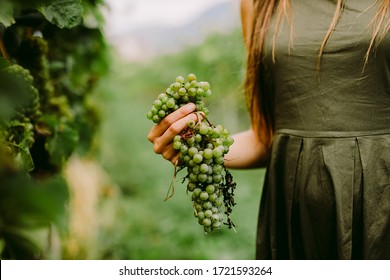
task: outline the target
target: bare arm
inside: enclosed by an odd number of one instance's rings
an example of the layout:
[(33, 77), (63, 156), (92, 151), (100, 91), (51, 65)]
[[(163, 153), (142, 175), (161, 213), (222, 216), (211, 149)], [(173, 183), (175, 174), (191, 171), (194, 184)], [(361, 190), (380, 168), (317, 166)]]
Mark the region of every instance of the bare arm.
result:
[(225, 166), (228, 168), (239, 169), (256, 168), (261, 167), (265, 167), (268, 156), (268, 150), (264, 144), (258, 140), (252, 129), (233, 135), (234, 140), (234, 144), (230, 148), (228, 154), (225, 155)]
[(254, 14), (253, 7), (253, 0), (241, 0), (241, 4), (240, 9), (241, 15), (242, 31), (246, 48), (248, 49), (249, 47), (251, 34), (253, 17), (253, 12)]
[[(267, 149), (264, 144), (259, 141), (251, 128), (249, 130), (233, 135), (235, 142), (230, 148), (229, 153), (225, 157), (225, 167), (232, 168), (240, 169), (249, 168), (264, 167), (268, 154)], [(242, 31), (246, 49), (248, 50), (250, 42), (254, 9), (253, 11), (253, 0), (241, 0), (241, 15)]]

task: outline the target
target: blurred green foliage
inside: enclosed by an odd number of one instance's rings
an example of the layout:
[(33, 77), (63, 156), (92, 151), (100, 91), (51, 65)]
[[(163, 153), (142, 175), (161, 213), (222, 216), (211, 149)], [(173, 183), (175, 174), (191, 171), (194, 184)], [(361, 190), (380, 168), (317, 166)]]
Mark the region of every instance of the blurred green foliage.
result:
[[(67, 181), (62, 171), (73, 154), (88, 154), (92, 150), (94, 133), (99, 123), (95, 109), (87, 100), (100, 78), (108, 69), (105, 39), (101, 31), (102, 24), (99, 6), (103, 0), (51, 0), (47, 1), (37, 0), (32, 1), (20, 0), (14, 1), (4, 0), (4, 8), (0, 13), (0, 103), (0, 173), (0, 258), (11, 259), (31, 259), (62, 258), (62, 244), (68, 237), (70, 195)], [(82, 18), (88, 18), (88, 25)]]
[(68, 217), (64, 212), (64, 206), (69, 202), (69, 198), (66, 181), (60, 176), (53, 177), (43, 182), (37, 182), (28, 177), (17, 174), (12, 175), (8, 174), (6, 178), (3, 177), (0, 186), (0, 210), (1, 214), (0, 225), (1, 235), (4, 246), (1, 252), (2, 258), (9, 259), (31, 259), (50, 258), (50, 249), (51, 243), (50, 232), (55, 231), (63, 238), (67, 234)]

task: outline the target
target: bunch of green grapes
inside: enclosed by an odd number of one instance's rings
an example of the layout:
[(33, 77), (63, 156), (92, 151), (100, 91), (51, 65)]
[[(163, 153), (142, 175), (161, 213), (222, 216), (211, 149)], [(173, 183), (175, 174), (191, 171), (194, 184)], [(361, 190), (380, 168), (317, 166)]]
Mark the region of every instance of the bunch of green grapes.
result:
[(157, 123), (167, 115), (178, 109), (180, 107), (186, 104), (191, 102), (196, 104), (197, 111), (203, 112), (206, 116), (208, 113), (208, 109), (204, 105), (203, 98), (211, 95), (210, 84), (207, 82), (198, 82), (196, 76), (193, 74), (189, 74), (187, 77), (187, 81), (181, 76), (176, 77), (176, 81), (167, 88), (165, 93), (161, 93), (158, 97), (153, 103), (151, 110), (147, 114), (147, 118)]
[(41, 114), (40, 109), (40, 99), (38, 91), (33, 84), (33, 77), (28, 69), (26, 69), (21, 66), (17, 64), (12, 64), (5, 68), (4, 71), (10, 78), (7, 82), (8, 84), (4, 87), (12, 87), (12, 91), (17, 91), (21, 102), (20, 106), (16, 107), (18, 118), (22, 117), (27, 119), (36, 120), (37, 118)]
[(0, 134), (1, 156), (4, 163), (0, 168), (1, 169), (17, 170), (21, 168), (31, 171), (34, 166), (31, 156), (30, 151), (35, 141), (35, 125), (41, 115), (39, 93), (33, 84), (33, 78), (30, 71), (17, 64), (11, 64), (0, 70), (0, 79), (2, 83), (2, 94), (8, 104), (9, 111), (5, 118), (0, 121)]
[[(195, 103), (197, 107), (198, 121), (196, 122), (192, 120), (187, 123), (187, 127), (178, 135), (175, 136), (173, 142), (173, 148), (179, 151), (179, 160), (178, 165), (180, 169), (187, 168), (187, 174), (185, 178), (187, 180), (187, 191), (191, 193), (191, 199), (193, 204), (194, 214), (200, 224), (206, 233), (221, 228), (222, 224), (226, 224), (229, 228), (233, 228), (234, 224), (230, 218), (230, 214), (234, 205), (234, 190), (236, 185), (233, 181), (233, 178), (224, 165), (224, 155), (229, 151), (229, 147), (233, 144), (233, 140), (229, 135), (229, 131), (221, 125), (213, 125), (207, 118), (208, 110), (204, 105), (203, 98), (211, 94), (210, 84), (207, 82), (198, 82), (194, 74), (188, 74), (187, 81), (181, 76), (176, 77), (176, 82), (172, 83), (165, 93), (161, 93), (154, 102), (151, 109), (147, 114), (147, 118), (156, 123), (160, 121), (167, 115), (180, 107), (190, 102)], [(225, 214), (228, 218), (224, 223)]]
[(41, 104), (45, 107), (54, 94), (54, 88), (50, 77), (48, 59), (47, 61), (48, 49), (48, 44), (44, 38), (36, 36), (29, 36), (26, 38), (24, 38), (19, 47), (17, 56), (19, 64), (26, 68), (30, 70), (31, 74), (34, 78), (34, 83), (36, 87), (39, 91), (41, 96)]
[(47, 112), (55, 112), (60, 118), (65, 117), (69, 119), (73, 119), (73, 114), (66, 96), (64, 95), (57, 95), (50, 72), (50, 67), (48, 59), (48, 51), (49, 53), (48, 43), (44, 38), (37, 36), (29, 36), (22, 41), (18, 50), (18, 62), (27, 69), (29, 69), (31, 74), (34, 78), (34, 84), (40, 94), (40, 104), (43, 110)]

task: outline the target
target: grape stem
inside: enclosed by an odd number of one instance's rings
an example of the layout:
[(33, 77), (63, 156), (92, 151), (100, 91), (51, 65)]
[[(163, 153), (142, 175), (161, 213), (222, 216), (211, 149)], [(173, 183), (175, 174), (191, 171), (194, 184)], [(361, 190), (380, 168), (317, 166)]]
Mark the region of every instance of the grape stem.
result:
[(9, 56), (5, 47), (3, 39), (3, 34), (1, 31), (0, 36), (0, 51), (4, 59), (5, 58), (7, 60), (9, 60)]
[(233, 229), (235, 233), (236, 232), (235, 227), (235, 225), (231, 219), (230, 216), (232, 209), (236, 204), (234, 200), (234, 191), (236, 187), (236, 183), (233, 181), (233, 177), (224, 165), (225, 175), (225, 183), (222, 189), (223, 194), (224, 198), (225, 213), (227, 216), (227, 222), (225, 223), (228, 227), (229, 229)]
[[(183, 167), (180, 167), (180, 160), (177, 160), (174, 165), (174, 173), (172, 177), (171, 183), (169, 187), (165, 198), (164, 201), (166, 201), (171, 198), (174, 194), (174, 184), (177, 174)], [(210, 123), (207, 119), (205, 115), (202, 111), (195, 111), (197, 112), (193, 112), (197, 115), (198, 121), (197, 125), (200, 125), (203, 119), (204, 119), (209, 123)], [(185, 133), (182, 133), (182, 137), (184, 136), (185, 138)]]
[(200, 125), (203, 120), (205, 120), (210, 126), (214, 126), (208, 119), (203, 111), (195, 111), (197, 112), (193, 112), (197, 115), (198, 121), (197, 125)]
[(177, 174), (180, 169), (178, 169), (178, 166), (179, 160), (177, 160), (174, 165), (174, 173), (172, 177), (171, 183), (169, 187), (165, 198), (164, 201), (166, 201), (171, 198), (174, 194), (174, 184), (176, 177)]

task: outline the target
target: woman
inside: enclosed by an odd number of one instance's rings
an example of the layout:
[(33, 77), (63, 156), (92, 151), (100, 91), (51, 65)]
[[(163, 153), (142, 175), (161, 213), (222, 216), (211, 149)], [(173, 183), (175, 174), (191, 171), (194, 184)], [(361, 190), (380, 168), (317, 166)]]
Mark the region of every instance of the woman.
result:
[[(390, 0), (278, 0), (241, 0), (243, 32), (248, 53), (245, 89), (253, 128), (233, 136), (235, 141), (226, 157), (225, 165), (229, 168), (249, 168), (267, 166), (259, 217), (256, 259), (390, 259), (390, 17)], [(154, 145), (154, 151), (174, 163), (179, 155), (172, 148), (172, 138), (184, 128), (189, 119), (196, 119), (193, 105), (189, 104), (168, 116), (162, 122), (151, 129), (148, 138)]]

